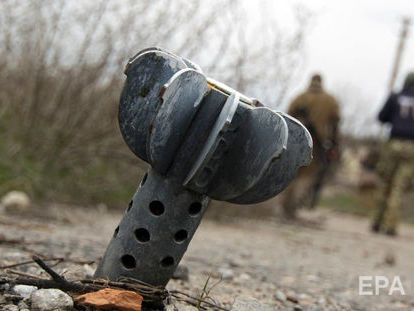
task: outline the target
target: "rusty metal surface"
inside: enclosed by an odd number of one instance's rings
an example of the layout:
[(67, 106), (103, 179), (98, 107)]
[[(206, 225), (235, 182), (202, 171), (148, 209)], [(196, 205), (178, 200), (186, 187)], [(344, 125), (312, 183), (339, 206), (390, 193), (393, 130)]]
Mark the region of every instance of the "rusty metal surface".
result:
[(153, 285), (165, 286), (179, 262), (200, 222), (210, 198), (242, 204), (261, 202), (283, 191), (296, 175), (299, 168), (308, 164), (311, 160), (312, 140), (307, 130), (298, 121), (283, 113), (277, 112), (263, 106), (259, 101), (250, 98), (221, 83), (206, 77), (198, 66), (187, 60), (158, 48), (150, 48), (140, 52), (130, 60), (125, 71), (127, 75), (119, 106), (119, 123), (122, 134), (127, 144), (134, 153), (152, 167), (142, 182), (113, 237), (95, 275), (113, 280), (125, 276), (135, 278)]

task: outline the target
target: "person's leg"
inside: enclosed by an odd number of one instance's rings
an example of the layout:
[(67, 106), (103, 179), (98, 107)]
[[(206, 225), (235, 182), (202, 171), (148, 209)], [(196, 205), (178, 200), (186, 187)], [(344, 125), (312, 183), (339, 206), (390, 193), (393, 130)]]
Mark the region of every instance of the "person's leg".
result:
[(296, 196), (297, 180), (296, 180), (290, 184), (285, 190), (283, 194), (282, 201), (282, 210), (284, 218), (289, 219), (287, 220), (292, 220), (296, 218), (296, 207), (297, 203)]
[(377, 232), (379, 232), (382, 226), (384, 220), (384, 216), (387, 210), (388, 206), (388, 200), (391, 188), (392, 180), (381, 180), (381, 182), (378, 188), (375, 199), (377, 203), (377, 208), (376, 212), (374, 216), (374, 220), (372, 226), (372, 231)]
[(387, 210), (389, 206), (389, 199), (391, 191), (392, 186), (394, 182), (395, 173), (398, 169), (400, 162), (398, 157), (394, 151), (394, 142), (390, 141), (384, 145), (381, 149), (381, 154), (379, 162), (376, 168), (376, 170), (381, 179), (375, 198), (377, 209), (374, 218), (372, 226), (372, 230), (375, 232), (379, 232), (382, 228)]
[(397, 233), (397, 229), (399, 217), (399, 213), (403, 202), (404, 193), (407, 186), (414, 174), (414, 167), (411, 167), (411, 162), (403, 162), (400, 166), (395, 175), (394, 181), (391, 189), (389, 201), (389, 207), (387, 212), (385, 215), (385, 232), (390, 235), (394, 235)]
[(284, 196), (282, 201), (283, 209), (283, 214), (286, 219), (293, 220), (297, 218), (297, 210), (301, 208), (309, 206), (310, 194), (312, 186), (313, 176), (308, 174), (301, 174), (285, 191)]
[(310, 209), (315, 209), (316, 206), (319, 200), (321, 192), (322, 192), (323, 185), (325, 182), (329, 174), (331, 173), (332, 167), (328, 164), (321, 163), (319, 166), (318, 170), (313, 178), (310, 186), (310, 190), (309, 195), (310, 195), (308, 207)]
[(414, 176), (414, 143), (410, 141), (393, 140), (391, 144), (391, 148), (394, 155), (394, 160), (399, 163), (398, 169), (396, 171), (389, 198), (389, 210), (385, 217), (385, 225), (386, 233), (392, 235), (396, 235), (400, 209), (403, 203), (404, 193), (407, 187), (411, 182)]

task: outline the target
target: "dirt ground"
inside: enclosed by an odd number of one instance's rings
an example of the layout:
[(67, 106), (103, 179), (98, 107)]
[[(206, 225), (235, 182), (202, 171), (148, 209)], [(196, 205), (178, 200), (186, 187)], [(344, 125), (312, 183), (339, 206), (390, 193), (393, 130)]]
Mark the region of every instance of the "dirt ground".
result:
[[(183, 290), (198, 295), (210, 275), (209, 287), (218, 282), (209, 295), (226, 307), (230, 307), (237, 296), (250, 296), (278, 310), (414, 310), (414, 226), (402, 225), (397, 239), (369, 233), (369, 219), (331, 212), (325, 209), (311, 213), (300, 213), (306, 221), (300, 224), (285, 224), (276, 219), (260, 220), (235, 219), (217, 222), (207, 219), (203, 221), (181, 263), (189, 269), (190, 281), (172, 280), (167, 288)], [(98, 208), (83, 209), (65, 206), (54, 206), (12, 215), (4, 213), (0, 214), (0, 266), (28, 260), (32, 251), (45, 256), (62, 256), (66, 258), (98, 261), (122, 216), (122, 211), (108, 211)], [(378, 296), (359, 296), (358, 291), (358, 276), (387, 276), (391, 283), (397, 275), (402, 283), (406, 295), (401, 295), (399, 290), (388, 296), (388, 289), (381, 289)], [(65, 263), (55, 267), (69, 278), (83, 277), (91, 274), (97, 264), (87, 265)], [(35, 266), (27, 265), (19, 268), (30, 273), (38, 273)]]

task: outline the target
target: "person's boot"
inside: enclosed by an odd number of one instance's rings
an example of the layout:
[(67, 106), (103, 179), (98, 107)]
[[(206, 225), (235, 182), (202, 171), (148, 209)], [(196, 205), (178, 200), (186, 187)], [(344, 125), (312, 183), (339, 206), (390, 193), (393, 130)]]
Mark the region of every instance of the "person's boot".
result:
[(375, 233), (379, 233), (381, 228), (381, 225), (379, 223), (375, 222), (376, 223), (373, 223), (371, 227), (371, 231)]
[(283, 200), (282, 208), (283, 216), (284, 220), (288, 221), (292, 221), (296, 220), (296, 209), (295, 202), (291, 199), (293, 198), (285, 198), (284, 202)]
[(393, 237), (397, 236), (397, 232), (395, 228), (388, 228), (385, 230), (385, 234), (389, 236), (393, 236)]

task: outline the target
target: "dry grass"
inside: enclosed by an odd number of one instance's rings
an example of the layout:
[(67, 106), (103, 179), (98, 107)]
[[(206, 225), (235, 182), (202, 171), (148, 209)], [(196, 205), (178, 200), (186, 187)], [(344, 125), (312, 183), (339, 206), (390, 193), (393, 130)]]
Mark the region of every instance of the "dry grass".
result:
[[(145, 1), (92, 1), (79, 4), (62, 0), (26, 1), (0, 0), (0, 194), (13, 189), (24, 190), (36, 199), (91, 203), (104, 202), (111, 205), (126, 201), (132, 195), (145, 166), (134, 157), (122, 140), (117, 123), (117, 107), (122, 85), (122, 69), (128, 58), (144, 47), (155, 45), (163, 46), (196, 61), (213, 76), (238, 87), (243, 91), (258, 87), (262, 80), (264, 90), (273, 84), (274, 88), (287, 89), (291, 64), (301, 53), (307, 17), (300, 14), (297, 30), (289, 36), (276, 36), (277, 27), (271, 27), (270, 39), (251, 47), (249, 40), (242, 35), (245, 25), (236, 17), (243, 17), (235, 0), (214, 0), (214, 5), (196, 1), (190, 2), (183, 0), (167, 2), (161, 0)], [(276, 76), (280, 78), (276, 83), (270, 80)], [(275, 67), (269, 70), (269, 60)], [(232, 40), (238, 36), (242, 40)], [(285, 55), (281, 60), (277, 55)], [(222, 21), (238, 21), (230, 23)]]

